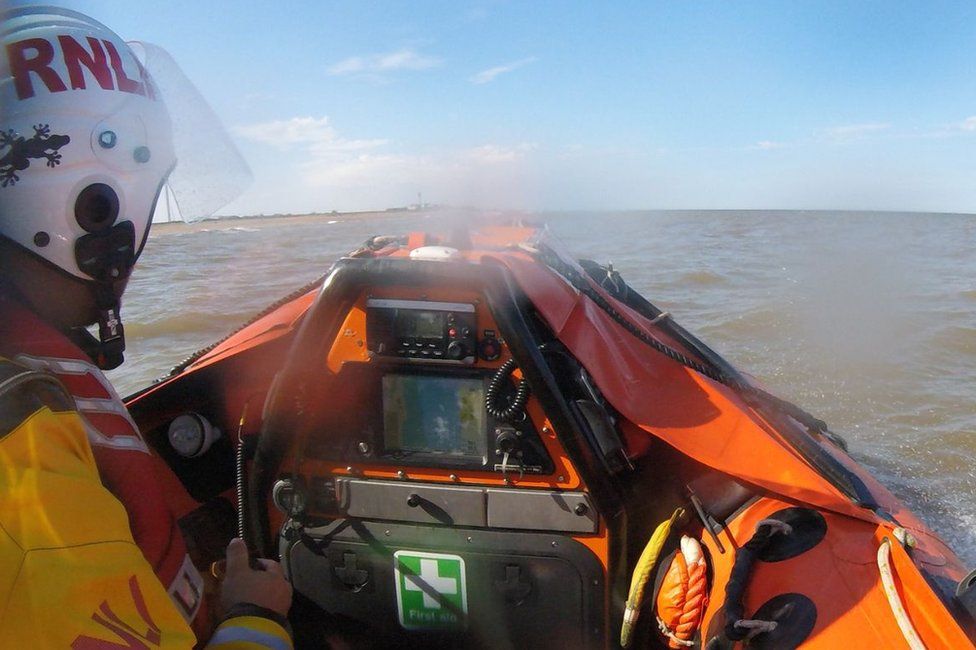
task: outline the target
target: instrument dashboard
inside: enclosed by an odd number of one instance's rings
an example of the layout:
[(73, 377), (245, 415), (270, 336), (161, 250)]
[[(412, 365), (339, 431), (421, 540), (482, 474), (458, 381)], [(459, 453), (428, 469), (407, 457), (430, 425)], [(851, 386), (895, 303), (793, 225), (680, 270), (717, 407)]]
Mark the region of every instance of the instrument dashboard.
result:
[[(503, 366), (512, 357), (483, 297), (476, 292), (439, 289), (386, 287), (362, 292), (348, 310), (325, 355), (321, 380), (308, 401), (317, 405), (307, 439), (295, 441), (299, 453), (284, 461), (282, 475), (299, 475), (309, 484), (321, 484), (324, 477), (403, 479), (452, 484), (507, 485), (567, 490), (580, 489), (580, 480), (537, 401), (528, 395), (523, 407), (507, 417), (496, 417), (517, 398), (521, 376), (517, 369), (505, 373)], [(499, 408), (490, 409), (490, 400), (494, 400)]]

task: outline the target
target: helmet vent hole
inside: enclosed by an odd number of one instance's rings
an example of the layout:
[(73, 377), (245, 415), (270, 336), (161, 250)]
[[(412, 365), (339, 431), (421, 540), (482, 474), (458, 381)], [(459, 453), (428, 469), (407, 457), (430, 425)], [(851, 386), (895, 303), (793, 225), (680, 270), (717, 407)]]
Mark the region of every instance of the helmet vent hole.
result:
[(117, 142), (117, 137), (116, 133), (110, 130), (106, 130), (99, 134), (98, 141), (101, 147), (107, 149), (114, 148)]
[(47, 232), (43, 231), (38, 231), (34, 236), (33, 240), (34, 244), (38, 247), (46, 247), (50, 242), (50, 236)]
[(97, 183), (87, 186), (79, 195), (75, 204), (75, 218), (79, 225), (86, 231), (90, 233), (100, 232), (112, 226), (119, 214), (119, 200), (115, 191), (106, 184)]

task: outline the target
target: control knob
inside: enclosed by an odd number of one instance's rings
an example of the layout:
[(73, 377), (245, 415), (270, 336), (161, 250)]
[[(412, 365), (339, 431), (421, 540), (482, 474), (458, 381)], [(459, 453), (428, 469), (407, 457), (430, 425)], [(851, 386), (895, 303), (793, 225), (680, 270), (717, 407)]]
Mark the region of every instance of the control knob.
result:
[(501, 351), (501, 345), (498, 339), (492, 336), (486, 336), (479, 344), (479, 356), (486, 361), (493, 361), (499, 358)]
[(456, 360), (462, 359), (464, 355), (464, 347), (459, 341), (451, 341), (447, 347), (446, 351), (446, 355), (449, 359)]

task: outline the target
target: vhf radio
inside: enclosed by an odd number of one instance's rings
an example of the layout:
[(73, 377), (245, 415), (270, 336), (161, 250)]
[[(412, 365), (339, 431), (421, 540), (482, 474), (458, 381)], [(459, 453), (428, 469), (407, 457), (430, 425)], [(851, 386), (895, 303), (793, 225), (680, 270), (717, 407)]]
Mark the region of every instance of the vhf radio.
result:
[(473, 304), (462, 303), (369, 298), (367, 302), (366, 317), (367, 340), (368, 350), (375, 355), (404, 358), (408, 360), (460, 363), (470, 364), (474, 362), (477, 351), (477, 337), (475, 308)]

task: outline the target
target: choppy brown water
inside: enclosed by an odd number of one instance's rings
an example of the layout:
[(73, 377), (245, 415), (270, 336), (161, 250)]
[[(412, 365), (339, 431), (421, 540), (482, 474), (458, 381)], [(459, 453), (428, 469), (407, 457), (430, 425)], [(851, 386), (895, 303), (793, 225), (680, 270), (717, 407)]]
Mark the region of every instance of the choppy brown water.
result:
[[(552, 214), (542, 216), (577, 256), (612, 262), (630, 284), (738, 366), (758, 377), (774, 392), (807, 408), (848, 438), (852, 453), (948, 541), (969, 564), (976, 564), (976, 216), (932, 214), (761, 212), (653, 212)], [(126, 365), (111, 374), (122, 393), (132, 392), (162, 375), (190, 353), (224, 335), (264, 306), (324, 273), (332, 261), (373, 234), (401, 234), (414, 229), (434, 229), (445, 216), (412, 215), (369, 220), (253, 228), (245, 221), (236, 227), (181, 234), (153, 233), (123, 304), (130, 347)]]

